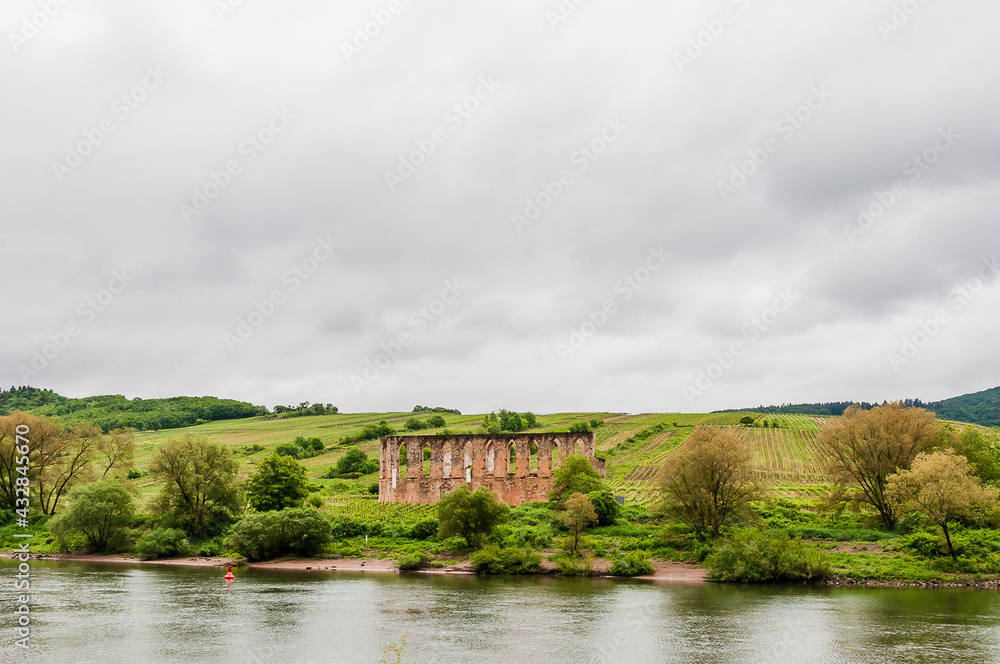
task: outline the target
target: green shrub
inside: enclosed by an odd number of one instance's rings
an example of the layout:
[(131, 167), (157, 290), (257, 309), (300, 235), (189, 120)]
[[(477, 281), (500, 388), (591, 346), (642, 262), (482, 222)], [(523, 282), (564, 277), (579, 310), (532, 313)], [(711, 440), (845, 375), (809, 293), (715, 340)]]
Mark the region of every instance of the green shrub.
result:
[(320, 552), (331, 540), (331, 524), (317, 510), (310, 508), (296, 508), (276, 511), (248, 514), (232, 527), (226, 541), (228, 546), (252, 562), (272, 559), (284, 553), (296, 553), (302, 556), (312, 556)]
[(465, 551), (470, 548), (466, 538), (459, 536), (450, 536), (442, 542), (442, 548), (445, 550), (459, 552)]
[(215, 538), (205, 542), (198, 548), (197, 553), (198, 556), (207, 557), (213, 557), (220, 556), (223, 550), (221, 538)]
[(428, 427), (433, 428), (441, 428), (446, 426), (446, 420), (440, 415), (433, 415), (427, 419), (427, 423)]
[(121, 549), (127, 544), (127, 527), (134, 518), (135, 510), (134, 498), (127, 488), (116, 480), (104, 480), (72, 488), (68, 496), (69, 506), (49, 522), (49, 529), (63, 542), (74, 534), (79, 534), (85, 537), (91, 549), (98, 552)]
[(280, 456), (289, 456), (298, 459), (302, 456), (302, 448), (294, 443), (283, 443), (275, 446), (275, 453)]
[(135, 548), (136, 554), (144, 560), (192, 555), (192, 548), (184, 531), (177, 528), (158, 528), (142, 534)]
[(708, 578), (719, 581), (752, 583), (822, 579), (831, 575), (832, 569), (825, 556), (813, 547), (809, 547), (800, 541), (791, 539), (785, 532), (774, 533), (752, 529), (745, 529), (736, 532), (730, 539), (720, 544), (712, 554), (707, 557), (705, 562), (708, 570)]
[(598, 518), (598, 526), (608, 526), (616, 524), (618, 520), (620, 511), (620, 506), (611, 491), (605, 490), (590, 492), (587, 496), (593, 506)]
[(925, 531), (917, 531), (897, 539), (896, 548), (927, 558), (934, 558), (943, 554), (943, 539), (936, 534)]
[(627, 577), (648, 575), (654, 573), (654, 568), (645, 551), (635, 550), (617, 558), (613, 563), (610, 569), (610, 573), (615, 576), (623, 576)]
[(575, 422), (569, 427), (569, 432), (574, 433), (589, 433), (591, 430), (591, 426), (586, 422)]
[(419, 569), (425, 566), (430, 558), (423, 552), (418, 551), (416, 552), (407, 553), (396, 559), (396, 564), (400, 570), (406, 571)]
[(549, 557), (558, 567), (560, 574), (567, 576), (591, 576), (593, 572), (591, 561), (589, 557), (581, 555), (573, 555), (566, 553), (560, 553)]
[(316, 493), (313, 493), (308, 496), (307, 502), (310, 506), (316, 509), (320, 509), (325, 505), (325, 501), (321, 495)]
[(526, 548), (511, 547), (501, 548), (493, 543), (472, 554), (470, 558), (474, 569), (478, 574), (505, 575), (532, 574), (537, 572), (541, 561), (541, 554)]
[(430, 539), (436, 537), (439, 527), (439, 523), (438, 519), (431, 517), (420, 519), (410, 530), (409, 537), (413, 539), (422, 540)]

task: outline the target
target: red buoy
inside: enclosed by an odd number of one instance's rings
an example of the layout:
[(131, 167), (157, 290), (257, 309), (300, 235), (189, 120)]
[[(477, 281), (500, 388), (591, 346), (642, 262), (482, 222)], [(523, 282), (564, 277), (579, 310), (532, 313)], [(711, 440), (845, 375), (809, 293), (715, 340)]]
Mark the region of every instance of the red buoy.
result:
[(232, 580), (236, 577), (233, 575), (231, 566), (232, 565), (228, 566), (228, 570), (224, 578), (228, 580)]

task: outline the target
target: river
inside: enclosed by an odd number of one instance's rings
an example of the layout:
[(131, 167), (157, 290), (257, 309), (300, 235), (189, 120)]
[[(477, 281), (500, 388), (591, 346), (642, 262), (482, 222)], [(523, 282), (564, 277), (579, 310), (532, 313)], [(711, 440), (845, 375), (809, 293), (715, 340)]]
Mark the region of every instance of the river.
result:
[(378, 663), (385, 645), (409, 633), (404, 662), (479, 664), (657, 663), (808, 664), (934, 662), (981, 664), (1000, 661), (1000, 605), (996, 591), (965, 589), (746, 587), (591, 579), (485, 579), (469, 576), (370, 574), (237, 570), (237, 580), (227, 586), (219, 569), (31, 562), (32, 603), (31, 651), (14, 647), (14, 562), (0, 561), (4, 618), (2, 662), (134, 664)]

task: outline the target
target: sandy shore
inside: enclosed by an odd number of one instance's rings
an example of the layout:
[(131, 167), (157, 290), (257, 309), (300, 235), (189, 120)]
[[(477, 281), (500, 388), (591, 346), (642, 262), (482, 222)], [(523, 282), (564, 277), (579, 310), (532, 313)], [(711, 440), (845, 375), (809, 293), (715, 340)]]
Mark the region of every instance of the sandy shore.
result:
[[(392, 560), (367, 558), (347, 559), (317, 559), (283, 558), (265, 562), (247, 563), (239, 559), (218, 557), (186, 557), (143, 561), (134, 556), (117, 554), (113, 555), (78, 554), (55, 554), (48, 556), (39, 556), (38, 559), (70, 562), (199, 567), (225, 567), (232, 564), (247, 568), (310, 571), (341, 571), (388, 573), (399, 572)], [(705, 570), (696, 564), (658, 561), (653, 561), (655, 571), (652, 575), (634, 578), (646, 580), (697, 583), (705, 582)], [(422, 570), (418, 573), (443, 574), (474, 574), (468, 561), (444, 567)], [(596, 559), (594, 566), (595, 572), (601, 576), (607, 575), (608, 561)], [(2, 557), (11, 557), (7, 553)]]

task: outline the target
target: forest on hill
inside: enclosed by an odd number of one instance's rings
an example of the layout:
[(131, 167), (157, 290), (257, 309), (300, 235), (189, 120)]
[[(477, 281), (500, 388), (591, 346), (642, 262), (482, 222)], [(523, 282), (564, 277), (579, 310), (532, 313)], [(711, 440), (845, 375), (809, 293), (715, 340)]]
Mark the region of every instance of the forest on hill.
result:
[(8, 390), (0, 390), (0, 415), (7, 415), (14, 411), (25, 411), (40, 416), (57, 417), (67, 426), (80, 422), (92, 422), (106, 432), (121, 428), (133, 428), (138, 431), (147, 431), (185, 427), (213, 421), (245, 418), (267, 414), (268, 408), (239, 401), (208, 396), (200, 397), (175, 397), (159, 399), (129, 399), (121, 395), (105, 395), (74, 399), (65, 397), (47, 389), (13, 386)]
[[(924, 408), (934, 413), (939, 419), (971, 423), (991, 427), (1000, 427), (1000, 387), (935, 402), (924, 402), (919, 399), (907, 399), (902, 402), (904, 406)], [(789, 404), (766, 406), (762, 405), (754, 408), (719, 410), (714, 412), (722, 413), (739, 412), (751, 412), (781, 414), (795, 414), (819, 416), (840, 416), (854, 402), (846, 401), (842, 402)], [(861, 408), (869, 410), (876, 405), (866, 402), (858, 402)]]

